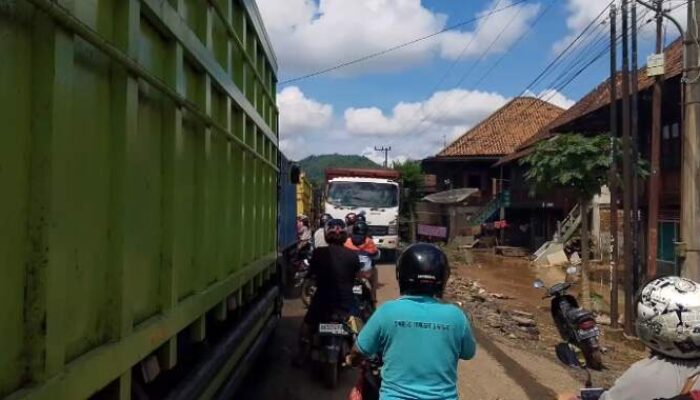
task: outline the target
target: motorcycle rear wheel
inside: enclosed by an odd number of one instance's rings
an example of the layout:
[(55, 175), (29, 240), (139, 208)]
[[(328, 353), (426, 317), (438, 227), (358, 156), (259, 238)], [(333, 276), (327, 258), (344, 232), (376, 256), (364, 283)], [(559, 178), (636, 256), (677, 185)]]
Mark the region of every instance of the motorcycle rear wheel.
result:
[(324, 381), (326, 385), (329, 389), (334, 389), (338, 386), (340, 365), (337, 363), (328, 363), (322, 367), (322, 376)]
[(588, 342), (583, 344), (582, 349), (583, 354), (588, 368), (599, 371), (603, 369), (602, 353), (600, 348), (597, 343)]
[(316, 289), (316, 284), (315, 280), (311, 279), (305, 279), (302, 284), (301, 293), (301, 298), (303, 303), (307, 308), (310, 304)]

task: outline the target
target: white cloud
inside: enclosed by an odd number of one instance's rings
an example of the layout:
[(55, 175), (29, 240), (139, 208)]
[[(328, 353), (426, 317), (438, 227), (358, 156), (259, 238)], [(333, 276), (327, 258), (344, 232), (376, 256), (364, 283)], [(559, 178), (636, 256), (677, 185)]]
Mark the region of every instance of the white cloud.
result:
[(350, 108), (345, 111), (345, 126), (348, 131), (356, 135), (373, 136), (410, 136), (440, 133), (440, 137), (447, 134), (451, 137), (455, 128), (471, 125), (484, 118), (507, 102), (507, 98), (497, 93), (453, 89), (453, 90), (437, 92), (426, 101), (409, 103), (405, 102), (398, 103), (388, 115), (376, 107), (362, 108)]
[(441, 44), (441, 55), (446, 58), (453, 59), (459, 58), (461, 53), (465, 57), (483, 54), (493, 42), (493, 46), (489, 51), (493, 53), (500, 53), (505, 51), (528, 29), (528, 25), (540, 10), (540, 4), (528, 4), (508, 8), (489, 18), (485, 17), (496, 9), (500, 9), (512, 5), (511, 1), (492, 2), (487, 9), (477, 15), (484, 18), (479, 20), (475, 30), (471, 32), (465, 32), (449, 31), (442, 35)]
[[(438, 92), (423, 102), (401, 102), (394, 106), (390, 113), (386, 113), (376, 107), (358, 108), (349, 108), (344, 112), (345, 131), (360, 143), (369, 143), (392, 147), (391, 160), (421, 159), (434, 154), (442, 148), (460, 136), (477, 123), (505, 104), (509, 99), (497, 93), (454, 89)], [(361, 153), (376, 161), (383, 160), (380, 153), (374, 154), (373, 147), (364, 147)]]
[[(567, 8), (569, 15), (565, 21), (570, 33), (566, 37), (554, 43), (553, 50), (557, 55), (566, 48), (586, 27), (593, 20), (610, 4), (610, 0), (567, 0)], [(653, 12), (641, 5), (637, 5), (638, 26), (640, 26), (640, 41), (653, 41), (655, 36), (655, 23), (646, 23), (653, 16)], [(685, 29), (687, 14), (687, 5), (679, 6), (673, 2), (665, 2), (670, 3), (670, 7), (676, 8), (670, 13)], [(670, 22), (666, 22), (668, 31), (669, 37), (678, 37), (677, 29)], [(620, 32), (621, 23), (619, 10), (618, 13), (618, 32)], [(604, 17), (609, 20), (609, 12), (605, 10)], [(609, 32), (607, 27), (604, 32)]]
[(524, 95), (529, 96), (535, 97), (553, 104), (562, 108), (567, 109), (574, 105), (576, 101), (568, 98), (562, 93), (554, 89), (545, 89), (538, 94), (528, 91)]
[[(317, 0), (284, 0), (284, 6), (281, 0), (256, 0), (259, 7), (282, 67), (287, 72), (298, 74), (317, 70), (383, 50), (444, 29), (448, 18), (444, 15), (433, 12), (422, 5), (420, 0)], [(481, 20), (472, 31), (452, 31), (411, 45), (383, 56), (344, 69), (341, 73), (348, 74), (362, 72), (396, 70), (424, 62), (438, 55), (448, 58), (456, 58), (469, 41), (476, 35), (473, 45), (465, 52), (467, 57), (480, 53), (489, 45), (508, 22), (512, 22), (491, 52), (501, 52), (507, 49), (527, 26), (539, 9), (539, 5), (526, 4), (514, 6), (494, 16), (487, 21)], [(499, 8), (511, 5), (514, 0), (501, 0)], [(493, 0), (482, 14), (489, 11), (497, 0)]]
[(277, 100), (280, 114), (279, 119), (281, 135), (294, 135), (316, 131), (320, 130), (329, 126), (332, 120), (333, 112), (332, 106), (327, 104), (323, 104), (312, 99), (307, 98), (299, 88), (294, 86), (284, 88), (278, 95)]

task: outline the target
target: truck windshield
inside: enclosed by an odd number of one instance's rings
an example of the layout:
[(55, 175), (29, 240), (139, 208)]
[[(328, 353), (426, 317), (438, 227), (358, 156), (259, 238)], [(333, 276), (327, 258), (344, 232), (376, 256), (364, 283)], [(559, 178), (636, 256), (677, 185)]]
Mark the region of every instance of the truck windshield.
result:
[(391, 184), (367, 182), (333, 182), (329, 184), (327, 196), (327, 201), (335, 206), (356, 207), (389, 208), (398, 206), (398, 186)]

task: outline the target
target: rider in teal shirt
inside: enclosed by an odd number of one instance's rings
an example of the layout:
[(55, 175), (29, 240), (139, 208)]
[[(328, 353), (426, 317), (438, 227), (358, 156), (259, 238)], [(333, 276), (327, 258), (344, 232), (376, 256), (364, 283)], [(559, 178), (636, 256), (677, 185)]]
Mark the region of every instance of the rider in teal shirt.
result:
[(450, 400), (458, 398), (457, 385), (457, 366), (459, 359), (469, 360), (475, 356), (476, 346), (469, 322), (462, 310), (455, 305), (444, 303), (439, 299), (449, 276), (449, 269), (445, 255), (438, 247), (426, 244), (409, 246), (398, 261), (397, 272), (402, 297), (386, 303), (377, 310), (359, 334), (355, 350), (365, 357), (381, 355), (382, 360), (380, 400)]

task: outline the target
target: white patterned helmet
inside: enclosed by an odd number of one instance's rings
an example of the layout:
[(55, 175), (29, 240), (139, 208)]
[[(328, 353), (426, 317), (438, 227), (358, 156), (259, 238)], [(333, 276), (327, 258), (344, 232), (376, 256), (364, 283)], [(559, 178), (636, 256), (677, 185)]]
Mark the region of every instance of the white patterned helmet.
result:
[(700, 359), (700, 284), (684, 278), (676, 277), (664, 277), (649, 282), (642, 290), (637, 306), (637, 315), (636, 327), (638, 336), (648, 347), (657, 352), (673, 358), (684, 359)]

